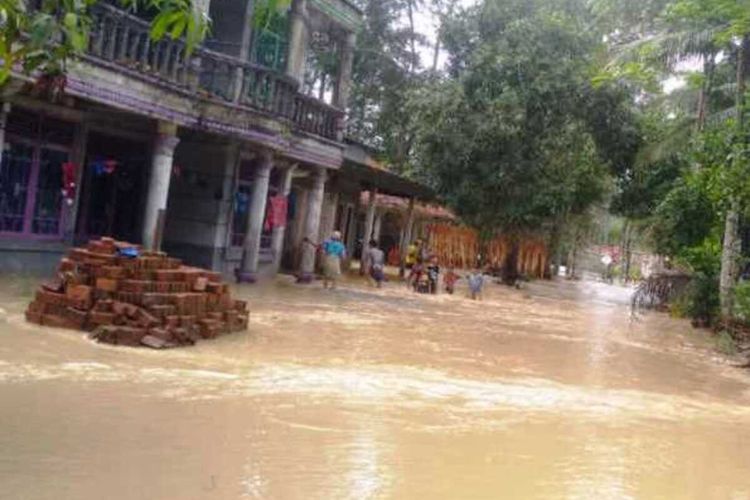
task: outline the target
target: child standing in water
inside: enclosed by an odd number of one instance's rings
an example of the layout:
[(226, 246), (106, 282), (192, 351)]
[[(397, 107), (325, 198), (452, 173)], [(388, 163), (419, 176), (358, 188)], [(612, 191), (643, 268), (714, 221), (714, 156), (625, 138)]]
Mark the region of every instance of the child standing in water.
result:
[(455, 290), (455, 286), (456, 282), (461, 278), (455, 271), (453, 267), (450, 267), (444, 277), (445, 291), (449, 294), (453, 294)]
[(430, 259), (430, 263), (427, 269), (427, 273), (429, 285), (429, 293), (434, 294), (438, 293), (440, 269), (438, 262), (437, 256), (432, 256)]
[(385, 254), (383, 250), (379, 248), (377, 240), (371, 240), (369, 243), (369, 248), (367, 252), (367, 261), (369, 268), (369, 275), (376, 285), (380, 289), (385, 278), (384, 274), (385, 262)]
[(468, 277), (468, 284), (469, 288), (470, 296), (472, 300), (481, 300), (482, 296), (482, 292), (484, 284), (484, 277), (480, 269), (475, 269)]

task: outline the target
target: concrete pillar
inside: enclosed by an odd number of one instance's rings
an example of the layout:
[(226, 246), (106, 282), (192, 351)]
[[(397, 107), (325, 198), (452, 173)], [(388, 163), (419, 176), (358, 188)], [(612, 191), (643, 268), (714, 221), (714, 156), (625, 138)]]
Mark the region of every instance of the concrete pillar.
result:
[(247, 224), (243, 246), (243, 256), (241, 268), (237, 276), (238, 283), (254, 283), (257, 279), (261, 239), (266, 210), (271, 170), (273, 166), (273, 154), (269, 151), (261, 151), (260, 156), (260, 162), (255, 171), (253, 183)]
[(158, 134), (154, 145), (149, 186), (144, 216), (142, 239), (145, 249), (155, 249), (155, 244), (160, 243), (155, 240), (160, 211), (167, 208), (168, 197), (173, 163), (173, 155), (179, 141), (176, 124), (165, 122), (158, 122)]
[[(255, 4), (254, 0), (245, 0), (244, 19), (242, 24), (243, 28), (240, 38), (239, 59), (243, 61), (250, 61), (253, 26), (254, 8)], [(243, 66), (238, 66), (235, 70), (233, 89), (233, 102), (241, 102), (244, 92), (244, 81), (245, 75)]]
[(339, 204), (340, 197), (340, 193), (337, 192), (332, 194), (331, 204), (329, 208), (329, 215), (330, 225), (329, 232), (332, 232), (336, 230), (342, 232), (342, 240), (344, 236), (343, 228), (337, 226), (337, 219)]
[[(324, 199), (324, 209), (321, 219), (319, 241), (322, 241), (330, 235), (335, 230), (340, 229), (336, 227), (336, 216), (339, 197), (339, 193), (330, 193), (330, 191)], [(329, 185), (328, 190), (333, 189)]]
[(341, 50), (333, 103), (337, 107), (346, 110), (350, 94), (353, 62), (354, 56), (354, 50), (356, 43), (356, 35), (353, 33), (347, 33), (344, 38)]
[[(283, 225), (274, 227), (272, 231), (272, 256), (273, 260), (272, 267), (273, 274), (277, 274), (280, 268), (282, 259), (286, 228), (286, 222)], [(291, 191), (292, 182), (295, 166), (290, 166), (282, 170), (279, 183), (279, 195), (288, 198)]]
[(302, 243), (302, 253), (298, 281), (302, 283), (311, 283), (314, 277), (316, 257), (316, 248), (313, 244), (321, 243), (315, 240), (319, 233), (321, 214), (324, 196), (326, 176), (326, 171), (323, 167), (319, 167), (314, 171), (313, 178), (313, 186), (309, 193), (308, 198), (307, 210), (304, 229), (304, 235), (308, 239), (308, 243)]
[(244, 19), (244, 28), (241, 35), (239, 56), (242, 61), (249, 61), (250, 59), (252, 41), (253, 23), (255, 4), (255, 0), (245, 0)]
[(408, 247), (412, 241), (413, 233), (414, 219), (416, 199), (412, 197), (409, 202), (409, 207), (406, 215), (405, 224), (402, 232), (403, 236), (402, 237), (400, 251), (400, 268), (399, 273), (401, 277), (405, 277), (405, 269), (406, 261), (405, 263)]
[(289, 38), (286, 73), (300, 84), (303, 82), (305, 69), (307, 47), (308, 43), (308, 30), (306, 25), (307, 11), (307, 0), (293, 0), (290, 14), (289, 29)]
[(217, 219), (217, 228), (214, 241), (214, 254), (212, 258), (212, 267), (214, 271), (219, 271), (224, 272), (225, 258), (225, 253), (229, 237), (235, 186), (235, 173), (238, 165), (240, 148), (239, 142), (233, 141), (225, 147), (224, 153), (222, 191), (222, 198), (219, 202), (219, 209)]
[(370, 240), (372, 237), (374, 227), (376, 212), (377, 189), (375, 187), (369, 191), (368, 203), (365, 222), (365, 231), (363, 237), (362, 252), (362, 256), (360, 260), (360, 274), (364, 275), (366, 271), (366, 265), (364, 255)]
[(347, 227), (343, 229), (346, 231), (346, 236), (347, 252), (350, 257), (354, 254), (357, 237), (357, 233), (358, 203), (356, 204), (351, 204), (347, 206)]

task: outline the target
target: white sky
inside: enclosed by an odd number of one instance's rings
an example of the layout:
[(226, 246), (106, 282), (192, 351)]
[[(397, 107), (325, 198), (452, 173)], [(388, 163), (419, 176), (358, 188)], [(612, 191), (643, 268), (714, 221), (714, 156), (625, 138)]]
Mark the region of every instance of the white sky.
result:
[[(424, 36), (429, 41), (429, 45), (419, 47), (421, 62), (422, 67), (429, 67), (432, 63), (434, 52), (434, 46), (438, 25), (438, 21), (432, 14), (427, 6), (423, 6), (415, 12), (415, 19), (416, 31)], [(662, 84), (663, 88), (665, 92), (669, 93), (684, 86), (686, 83), (684, 75), (679, 74), (666, 79)], [(678, 65), (677, 72), (696, 71), (700, 66), (700, 62), (690, 61), (686, 61), (685, 63)], [(458, 7), (468, 7), (475, 4), (480, 0), (458, 0)], [(446, 57), (445, 53), (441, 53), (438, 64), (440, 68), (444, 67), (446, 61)], [(409, 20), (403, 19), (405, 25)], [(430, 3), (428, 0), (424, 3)]]
[[(434, 46), (438, 25), (438, 20), (432, 14), (428, 8), (425, 6), (418, 9), (415, 13), (415, 27), (417, 32), (425, 36), (431, 45), (421, 47), (420, 50), (421, 63), (423, 67), (429, 67), (432, 63), (434, 52)], [(457, 7), (468, 7), (477, 3), (478, 0), (457, 0)], [(439, 67), (443, 67), (446, 61), (445, 54), (441, 54), (439, 61)]]

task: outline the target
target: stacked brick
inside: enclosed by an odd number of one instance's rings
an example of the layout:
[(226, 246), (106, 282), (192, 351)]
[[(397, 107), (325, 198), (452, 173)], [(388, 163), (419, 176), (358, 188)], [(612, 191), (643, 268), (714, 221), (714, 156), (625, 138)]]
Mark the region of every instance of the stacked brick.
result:
[[(179, 259), (172, 258), (161, 252), (143, 252), (135, 245), (106, 238), (90, 242), (85, 248), (74, 248), (60, 261), (58, 283), (41, 286), (26, 312), (27, 321), (41, 325), (89, 331), (94, 339), (108, 344), (162, 348), (193, 344), (200, 339), (214, 338), (223, 334), (247, 329), (249, 313), (246, 302), (232, 299), (227, 284), (222, 283), (220, 274), (194, 267), (184, 266)], [(138, 249), (137, 256), (128, 256), (128, 249)]]

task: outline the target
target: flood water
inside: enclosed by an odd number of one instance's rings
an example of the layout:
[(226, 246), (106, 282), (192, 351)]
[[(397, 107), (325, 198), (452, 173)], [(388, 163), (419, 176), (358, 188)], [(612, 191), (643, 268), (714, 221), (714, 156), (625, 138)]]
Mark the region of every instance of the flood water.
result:
[(459, 296), (417, 296), (394, 284), (378, 291), (349, 282), (333, 293), (280, 280), (276, 284), (237, 290), (252, 302), (250, 331), (185, 349), (161, 352), (95, 345), (81, 333), (32, 327), (21, 320), (29, 286), (11, 282), (0, 289), (5, 314), (0, 320), (0, 499), (358, 499), (381, 498), (434, 499), (617, 499), (640, 498), (750, 499), (750, 376), (714, 351), (709, 336), (663, 314), (649, 314), (631, 323), (625, 289), (594, 283), (538, 283), (519, 291), (492, 285), (481, 303)]

